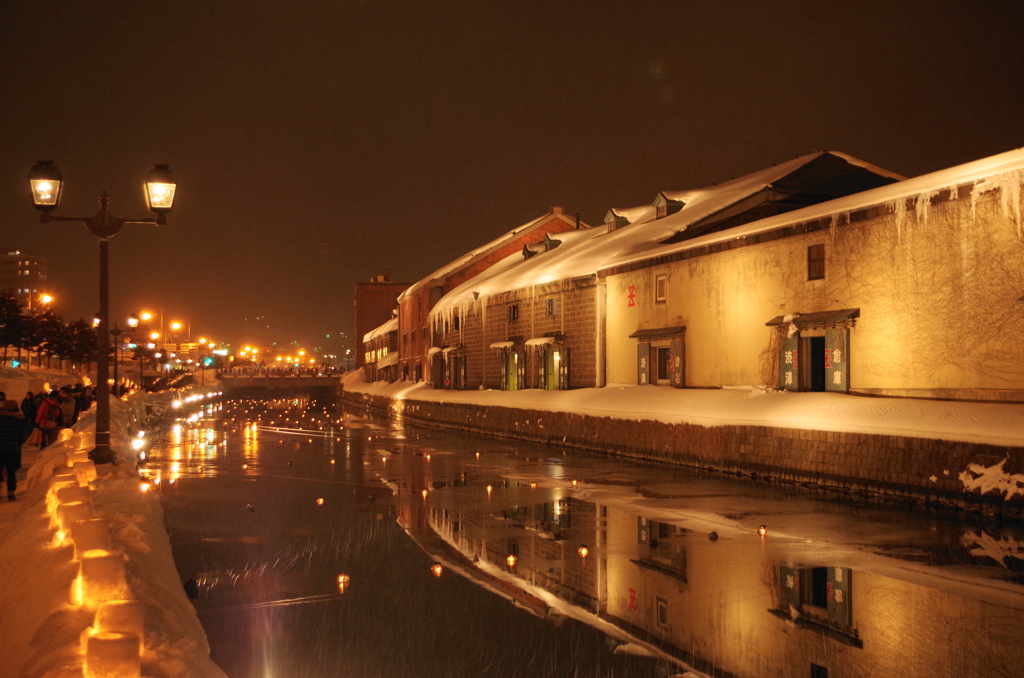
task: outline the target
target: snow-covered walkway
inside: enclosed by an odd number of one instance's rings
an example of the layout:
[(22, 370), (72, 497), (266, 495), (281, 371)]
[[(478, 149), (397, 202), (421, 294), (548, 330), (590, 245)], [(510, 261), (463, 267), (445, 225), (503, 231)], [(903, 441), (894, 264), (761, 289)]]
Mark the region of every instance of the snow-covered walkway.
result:
[[(146, 677), (225, 675), (210, 659), (207, 639), (176, 571), (158, 496), (144, 491), (137, 474), (129, 435), (144, 418), (145, 407), (155, 397), (170, 401), (171, 395), (141, 396), (129, 402), (111, 399), (111, 445), (120, 457), (118, 464), (96, 467), (87, 461), (87, 451), (93, 447), (94, 408), (83, 415), (73, 428), (63, 430), (57, 442), (42, 451), (24, 451), (22, 464), (28, 468), (26, 481), (19, 484), (17, 501), (0, 503), (0, 593), (4, 600), (0, 621), (0, 638), (5, 639), (0, 675), (59, 678), (82, 677), (88, 649), (91, 665), (132, 660)], [(12, 376), (4, 374), (2, 384), (12, 397), (20, 392), (11, 389)], [(20, 393), (31, 389), (26, 378)]]

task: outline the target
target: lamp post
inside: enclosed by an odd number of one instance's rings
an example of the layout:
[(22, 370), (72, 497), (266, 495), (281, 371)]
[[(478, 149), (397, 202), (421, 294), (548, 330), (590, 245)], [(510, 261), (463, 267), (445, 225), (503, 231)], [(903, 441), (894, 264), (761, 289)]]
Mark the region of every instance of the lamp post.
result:
[(95, 463), (115, 463), (116, 456), (110, 446), (109, 359), (109, 241), (126, 224), (166, 224), (165, 215), (172, 209), (176, 185), (168, 165), (155, 165), (146, 178), (144, 188), (148, 209), (157, 216), (138, 219), (123, 219), (110, 214), (108, 210), (109, 196), (104, 192), (99, 196), (100, 210), (96, 215), (89, 217), (56, 216), (50, 213), (58, 207), (63, 187), (62, 175), (52, 161), (39, 161), (31, 170), (28, 177), (34, 205), (40, 212), (40, 222), (45, 224), (55, 221), (69, 221), (83, 223), (99, 240), (99, 307), (97, 333), (97, 399), (95, 447), (88, 455)]

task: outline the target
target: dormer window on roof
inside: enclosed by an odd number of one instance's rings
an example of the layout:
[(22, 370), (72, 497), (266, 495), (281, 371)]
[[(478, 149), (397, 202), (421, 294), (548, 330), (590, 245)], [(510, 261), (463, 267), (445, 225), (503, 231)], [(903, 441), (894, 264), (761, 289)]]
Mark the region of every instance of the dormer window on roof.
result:
[(658, 194), (653, 204), (655, 208), (657, 220), (680, 211), (685, 206), (685, 202), (667, 197), (665, 193), (663, 192)]
[(608, 211), (603, 222), (608, 226), (608, 231), (611, 232), (630, 224), (629, 220), (625, 217), (618, 214), (613, 209)]

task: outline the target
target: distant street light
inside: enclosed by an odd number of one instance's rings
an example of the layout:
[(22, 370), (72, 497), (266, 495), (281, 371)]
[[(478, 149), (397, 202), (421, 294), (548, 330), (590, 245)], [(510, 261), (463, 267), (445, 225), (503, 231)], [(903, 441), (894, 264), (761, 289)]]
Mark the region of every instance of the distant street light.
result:
[(95, 463), (115, 463), (115, 454), (110, 447), (109, 372), (109, 241), (126, 224), (166, 224), (165, 215), (171, 211), (175, 195), (176, 183), (168, 165), (157, 164), (148, 174), (144, 187), (148, 209), (156, 215), (152, 218), (124, 219), (116, 217), (108, 212), (109, 199), (105, 191), (99, 196), (100, 211), (92, 217), (55, 216), (50, 213), (58, 207), (63, 187), (62, 175), (52, 161), (39, 161), (31, 170), (28, 177), (34, 205), (41, 213), (39, 222), (68, 221), (83, 223), (99, 240), (99, 307), (97, 333), (97, 370), (95, 447), (88, 455)]

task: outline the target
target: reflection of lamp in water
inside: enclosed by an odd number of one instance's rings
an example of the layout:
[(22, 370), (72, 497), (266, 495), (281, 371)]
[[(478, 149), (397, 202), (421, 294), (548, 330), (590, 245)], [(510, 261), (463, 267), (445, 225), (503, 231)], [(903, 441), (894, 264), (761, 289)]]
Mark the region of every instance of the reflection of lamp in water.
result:
[(582, 545), (578, 548), (578, 552), (581, 558), (586, 558), (589, 554), (589, 550), (586, 545)]
[(514, 554), (509, 554), (506, 559), (506, 564), (507, 562), (508, 567), (513, 568), (515, 567), (518, 559)]

